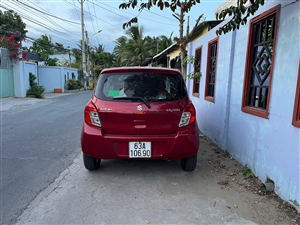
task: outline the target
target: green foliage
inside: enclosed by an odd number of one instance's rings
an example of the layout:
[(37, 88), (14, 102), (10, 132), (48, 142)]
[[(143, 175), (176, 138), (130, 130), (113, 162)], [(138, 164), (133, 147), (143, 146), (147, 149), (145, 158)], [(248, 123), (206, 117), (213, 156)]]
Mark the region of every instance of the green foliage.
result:
[(37, 99), (38, 98), (43, 98), (43, 93), (45, 90), (46, 89), (42, 86), (40, 86), (34, 81), (36, 80), (36, 76), (31, 73), (29, 73), (29, 80), (30, 88), (31, 89), (27, 90), (27, 96), (30, 95), (35, 95)]
[[(170, 9), (172, 13), (175, 13), (177, 9), (183, 9), (184, 12), (187, 13), (190, 11), (193, 6), (201, 2), (199, 1), (201, 0), (188, 0), (184, 1), (174, 0), (167, 0), (169, 1), (163, 0), (149, 0), (145, 1), (140, 1), (139, 10), (140, 12), (145, 9), (149, 10), (154, 6), (156, 6), (161, 10), (168, 8)], [(129, 0), (125, 2), (120, 4), (119, 7), (121, 9), (126, 9), (130, 8), (130, 7), (134, 9), (138, 4), (138, 0)], [(123, 29), (129, 27), (133, 24), (138, 22), (138, 16), (133, 18), (129, 21), (123, 24)]]
[(249, 16), (254, 15), (257, 10), (258, 10), (260, 6), (264, 5), (264, 0), (250, 0), (251, 5), (248, 7), (244, 6), (247, 4), (247, 0), (238, 0), (238, 3), (236, 7), (232, 6), (228, 8), (221, 11), (219, 15), (217, 15), (217, 19), (223, 19), (223, 20), (228, 16), (232, 16), (231, 20), (228, 22), (223, 26), (216, 30), (217, 37), (219, 35), (225, 34), (231, 31), (232, 30), (239, 29), (241, 25), (245, 25), (247, 22)]
[(36, 80), (36, 76), (31, 73), (29, 73), (29, 81), (30, 87), (36, 86), (38, 84), (34, 81)]
[(58, 66), (57, 63), (58, 63), (58, 59), (56, 58), (48, 58), (44, 61), (47, 66)]
[(43, 98), (43, 93), (45, 90), (46, 89), (42, 86), (40, 86), (36, 85), (32, 87), (27, 91), (27, 95), (35, 95), (37, 99), (38, 98)]
[[(196, 58), (194, 56), (190, 55), (186, 56), (184, 59), (184, 63), (187, 64), (193, 64), (195, 69), (196, 64), (195, 66)], [(200, 72), (191, 72), (185, 76), (189, 79), (191, 79), (198, 78), (202, 76), (202, 73)]]
[(243, 175), (247, 178), (254, 177), (254, 175), (251, 170), (248, 166), (247, 163), (243, 168), (242, 173), (243, 171)]
[(76, 80), (77, 86), (78, 89), (82, 88), (82, 84), (80, 80)]
[(195, 62), (195, 57), (193, 55), (189, 55), (184, 58), (184, 63), (187, 64), (187, 63), (190, 64), (194, 64)]
[(15, 35), (14, 40), (15, 42), (19, 42), (25, 39), (27, 31), (25, 28), (26, 28), (26, 24), (22, 22), (22, 20), (20, 16), (16, 13), (15, 13), (11, 10), (2, 12), (0, 9), (0, 36), (8, 36), (12, 34), (13, 33), (18, 33), (18, 35)]
[(202, 73), (200, 72), (192, 72), (186, 75), (188, 76), (185, 76), (189, 79), (192, 79), (201, 77), (202, 75)]
[(51, 37), (45, 34), (46, 35), (43, 35), (39, 38), (35, 40), (30, 48), (30, 51), (35, 54), (39, 56), (45, 64), (45, 65), (50, 66), (58, 66), (58, 61), (60, 61), (56, 58), (50, 58), (49, 56), (54, 54), (57, 53), (65, 53), (69, 50), (67, 49), (65, 49), (62, 44), (57, 43), (53, 44), (52, 41)]
[(115, 57), (115, 61), (114, 66), (138, 66), (142, 64), (146, 58), (152, 57), (168, 47), (173, 43), (171, 36), (169, 38), (162, 35), (158, 37), (152, 37), (144, 35), (144, 28), (141, 26), (133, 26), (125, 31), (126, 37), (125, 35), (120, 37), (115, 41), (116, 45), (114, 49), (113, 53)]
[(73, 90), (80, 89), (82, 85), (81, 86), (81, 82), (74, 79), (69, 79), (67, 82), (68, 88), (69, 90)]

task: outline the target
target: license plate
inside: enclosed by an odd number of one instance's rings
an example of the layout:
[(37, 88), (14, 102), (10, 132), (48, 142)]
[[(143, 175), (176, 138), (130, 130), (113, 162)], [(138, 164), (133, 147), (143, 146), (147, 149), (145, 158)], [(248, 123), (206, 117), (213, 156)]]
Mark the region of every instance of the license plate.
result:
[(151, 158), (151, 142), (129, 142), (129, 158)]

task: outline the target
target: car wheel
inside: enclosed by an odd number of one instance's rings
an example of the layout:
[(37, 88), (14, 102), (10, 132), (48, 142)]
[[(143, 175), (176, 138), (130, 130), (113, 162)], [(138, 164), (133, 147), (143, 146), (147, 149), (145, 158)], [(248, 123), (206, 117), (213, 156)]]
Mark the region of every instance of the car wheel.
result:
[(83, 159), (84, 165), (87, 170), (96, 170), (98, 169), (100, 165), (101, 159), (91, 157), (87, 155), (83, 154)]
[(189, 172), (195, 170), (197, 163), (197, 155), (196, 155), (186, 158), (181, 159), (181, 166), (184, 171), (188, 171)]

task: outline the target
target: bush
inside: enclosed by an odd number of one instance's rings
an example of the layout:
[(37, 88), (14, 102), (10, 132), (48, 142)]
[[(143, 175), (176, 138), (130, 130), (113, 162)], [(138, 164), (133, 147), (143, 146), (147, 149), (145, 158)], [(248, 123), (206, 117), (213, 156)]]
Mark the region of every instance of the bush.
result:
[(42, 86), (35, 85), (33, 86), (27, 91), (27, 95), (35, 95), (37, 99), (38, 98), (43, 98), (43, 93), (45, 90), (46, 89)]
[(80, 89), (81, 87), (81, 82), (77, 80), (71, 79), (70, 78), (67, 82), (68, 88), (70, 90)]
[(38, 98), (43, 98), (43, 93), (45, 90), (46, 89), (42, 86), (37, 85), (36, 81), (35, 83), (36, 77), (36, 76), (31, 73), (29, 73), (29, 77), (30, 89), (26, 91), (28, 92), (25, 94), (30, 95), (35, 95), (37, 99)]
[(76, 80), (77, 84), (77, 86), (79, 89), (82, 88), (82, 84), (80, 80)]

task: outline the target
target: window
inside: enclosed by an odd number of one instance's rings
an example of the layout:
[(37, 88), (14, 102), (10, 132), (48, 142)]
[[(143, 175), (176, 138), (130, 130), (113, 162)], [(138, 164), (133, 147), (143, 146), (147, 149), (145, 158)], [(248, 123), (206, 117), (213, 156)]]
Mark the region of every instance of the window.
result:
[(218, 42), (218, 38), (216, 38), (214, 39), (208, 43), (208, 47), (207, 66), (206, 78), (205, 93), (205, 99), (209, 101), (214, 102), (215, 88), (216, 74), (217, 56)]
[(161, 73), (130, 72), (126, 73), (127, 72), (122, 72), (111, 74), (102, 74), (99, 78), (95, 94), (99, 99), (110, 101), (124, 101), (124, 97), (128, 97), (127, 101), (136, 101), (142, 98), (149, 102), (172, 101), (176, 101), (181, 99), (186, 96), (186, 90), (184, 81), (181, 75)]
[(300, 128), (300, 64), (299, 62), (298, 73), (298, 80), (297, 84), (295, 100), (294, 109), (292, 124), (295, 126)]
[[(194, 74), (201, 73), (201, 64), (202, 50), (202, 46), (195, 50), (195, 55), (194, 70)], [(199, 76), (192, 79), (194, 80), (193, 85), (193, 96), (199, 97), (200, 80), (200, 78)]]
[(248, 45), (246, 63), (242, 107), (242, 111), (266, 118), (268, 118), (269, 100), (270, 99), (272, 75), (272, 70), (274, 62), (276, 38), (277, 23), (279, 8), (281, 6), (276, 6), (250, 21), (250, 27), (248, 41)]

